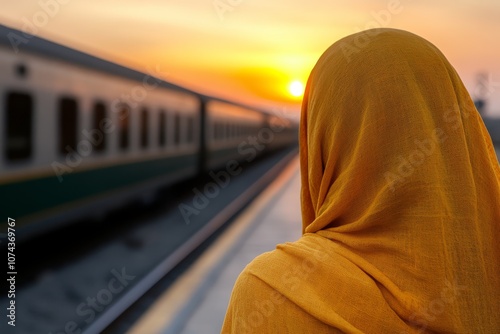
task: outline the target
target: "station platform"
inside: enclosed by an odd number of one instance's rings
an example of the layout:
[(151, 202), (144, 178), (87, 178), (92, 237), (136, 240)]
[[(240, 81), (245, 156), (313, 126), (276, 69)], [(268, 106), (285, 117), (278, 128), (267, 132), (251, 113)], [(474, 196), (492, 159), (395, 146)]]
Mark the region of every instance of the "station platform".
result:
[(216, 242), (162, 295), (157, 300), (128, 333), (137, 334), (197, 334), (201, 333), (210, 334), (220, 333), (233, 286), (239, 274), (252, 259), (265, 252), (273, 250), (280, 243), (297, 240), (301, 234), (300, 187), (299, 160), (297, 156), (287, 166), (276, 180), (246, 208)]

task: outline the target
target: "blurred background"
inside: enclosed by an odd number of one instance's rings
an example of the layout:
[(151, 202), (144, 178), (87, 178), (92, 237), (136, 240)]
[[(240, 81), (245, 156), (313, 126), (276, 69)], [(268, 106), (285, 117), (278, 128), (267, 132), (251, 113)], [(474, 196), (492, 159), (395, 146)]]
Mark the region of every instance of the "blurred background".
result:
[[(321, 54), (338, 39), (366, 29), (385, 27), (404, 29), (426, 38), (442, 51), (461, 76), (489, 130), (498, 155), (500, 151), (500, 1), (494, 0), (364, 0), (274, 0), (107, 0), (0, 0), (0, 148), (0, 251), (6, 255), (7, 274), (13, 278), (0, 295), (2, 314), (0, 333), (217, 333), (221, 325), (231, 286), (243, 266), (258, 253), (300, 235), (300, 217), (297, 140), (300, 105), (308, 75)], [(211, 286), (230, 257), (224, 255), (210, 270), (186, 276), (199, 278), (199, 285), (176, 290), (178, 283), (259, 194), (286, 174), (293, 181), (280, 181), (280, 189), (266, 199), (273, 221), (286, 220), (276, 234), (264, 229), (256, 237), (266, 245), (240, 257), (228, 280), (213, 290), (206, 309), (214, 313), (194, 312)], [(175, 291), (156, 315), (144, 316), (164, 291)], [(156, 324), (155, 329), (136, 324)], [(231, 235), (232, 243), (243, 239)], [(273, 234), (283, 239), (265, 239)]]
[[(229, 0), (141, 1), (127, 0), (102, 2), (96, 0), (32, 1), (22, 0), (14, 2), (1, 0), (0, 22), (10, 26), (142, 71), (154, 66), (160, 66), (163, 79), (206, 93), (258, 106), (283, 105), (296, 109), (300, 101), (300, 84), (305, 84), (309, 73), (321, 53), (335, 41), (349, 34), (374, 27), (393, 27), (407, 30), (422, 36), (438, 46), (456, 68), (472, 95), (486, 95), (488, 101), (485, 114), (500, 116), (500, 43), (496, 35), (499, 29), (500, 3), (494, 0), (444, 0), (439, 2), (428, 0), (416, 1), (408, 0), (334, 1), (322, 0), (300, 1)], [(476, 88), (486, 83), (488, 87), (483, 90)], [(48, 17), (39, 14), (40, 10), (48, 12)]]

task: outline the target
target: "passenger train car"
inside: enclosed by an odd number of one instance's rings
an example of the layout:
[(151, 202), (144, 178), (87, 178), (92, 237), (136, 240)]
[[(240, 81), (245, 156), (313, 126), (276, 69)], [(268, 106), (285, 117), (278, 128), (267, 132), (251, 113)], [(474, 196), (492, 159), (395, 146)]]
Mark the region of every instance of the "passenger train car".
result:
[(230, 159), (250, 161), (262, 152), (296, 144), (296, 124), (285, 118), (220, 99), (207, 96), (161, 80), (158, 73), (142, 73), (19, 31), (0, 25), (0, 130), (0, 205), (2, 213), (2, 226), (7, 223), (7, 217), (16, 219), (19, 234), (27, 236), (49, 230), (72, 219), (119, 205), (131, 198), (153, 194), (156, 189), (222, 166)]

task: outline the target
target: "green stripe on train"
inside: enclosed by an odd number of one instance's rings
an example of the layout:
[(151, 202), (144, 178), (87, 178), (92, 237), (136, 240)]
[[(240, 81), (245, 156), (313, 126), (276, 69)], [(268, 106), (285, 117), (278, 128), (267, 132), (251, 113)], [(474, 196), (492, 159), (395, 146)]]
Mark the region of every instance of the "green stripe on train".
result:
[(88, 198), (126, 186), (130, 186), (172, 173), (181, 171), (188, 166), (197, 166), (197, 155), (186, 155), (132, 163), (79, 172), (64, 174), (61, 183), (55, 174), (53, 176), (12, 183), (0, 186), (0, 198), (4, 213), (13, 218), (17, 218), (61, 205)]

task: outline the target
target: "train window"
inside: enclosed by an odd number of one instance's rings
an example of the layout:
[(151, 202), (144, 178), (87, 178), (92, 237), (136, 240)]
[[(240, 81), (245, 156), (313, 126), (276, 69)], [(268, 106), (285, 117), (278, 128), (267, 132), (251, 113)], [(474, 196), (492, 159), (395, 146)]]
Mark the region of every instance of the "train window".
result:
[(159, 116), (159, 146), (163, 147), (166, 143), (166, 118), (165, 111), (161, 110), (160, 109)]
[(179, 145), (180, 144), (181, 126), (181, 121), (180, 116), (179, 114), (175, 114), (174, 117), (174, 143), (175, 145)]
[(118, 120), (119, 148), (123, 150), (127, 149), (129, 147), (130, 115), (130, 108), (127, 104), (123, 104), (119, 106), (118, 113)]
[(148, 110), (144, 108), (144, 109), (141, 110), (140, 119), (140, 146), (144, 148), (148, 147)]
[(73, 98), (68, 97), (64, 97), (59, 100), (59, 154), (65, 154), (76, 148), (77, 142), (77, 133), (78, 111), (78, 106), (77, 101)]
[(105, 121), (106, 115), (106, 109), (105, 105), (101, 102), (94, 103), (93, 116), (93, 132), (96, 132), (100, 134), (96, 139), (95, 137), (93, 143), (95, 151), (100, 152), (104, 151), (106, 147), (106, 137), (105, 133), (101, 130)]
[(187, 141), (188, 143), (192, 143), (194, 140), (194, 120), (192, 117), (188, 117), (190, 118), (187, 118)]
[(217, 140), (220, 140), (221, 136), (220, 123), (218, 122), (216, 123), (215, 124), (215, 132)]
[(5, 131), (6, 135), (5, 148), (5, 153), (7, 160), (16, 161), (27, 159), (31, 156), (32, 150), (32, 115), (33, 103), (32, 98), (30, 95), (22, 93), (8, 93), (6, 101), (6, 118), (6, 127)]

